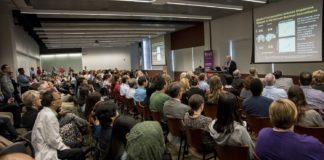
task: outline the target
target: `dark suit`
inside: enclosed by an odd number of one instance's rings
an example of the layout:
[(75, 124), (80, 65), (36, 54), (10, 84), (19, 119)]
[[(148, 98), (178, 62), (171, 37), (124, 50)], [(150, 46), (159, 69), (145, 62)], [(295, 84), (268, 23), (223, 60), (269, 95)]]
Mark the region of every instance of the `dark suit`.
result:
[(236, 62), (232, 60), (226, 63), (227, 67), (226, 68), (229, 74), (230, 73), (232, 76), (233, 74), (233, 72), (237, 69)]

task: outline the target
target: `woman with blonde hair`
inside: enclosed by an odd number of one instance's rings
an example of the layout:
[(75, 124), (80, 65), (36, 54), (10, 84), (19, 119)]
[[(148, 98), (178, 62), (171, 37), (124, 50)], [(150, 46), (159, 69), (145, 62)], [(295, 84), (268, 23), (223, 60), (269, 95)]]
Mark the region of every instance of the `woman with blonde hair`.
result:
[(190, 86), (189, 79), (185, 78), (181, 78), (183, 79), (180, 79), (181, 91), (183, 93), (184, 93), (190, 89)]
[(220, 77), (219, 78), (216, 74), (215, 76), (212, 76), (209, 81), (209, 90), (207, 91), (206, 98), (207, 98), (206, 102), (212, 104), (217, 104), (221, 93), (223, 92), (222, 87), (222, 83)]
[(314, 81), (314, 85), (312, 85), (313, 90), (314, 89), (321, 90), (323, 93), (324, 91), (324, 71), (322, 70), (316, 70), (318, 71), (314, 71), (312, 74), (313, 79)]
[(24, 129), (25, 127), (28, 131), (32, 130), (33, 127), (39, 111), (42, 107), (41, 103), (40, 92), (32, 90), (25, 92), (22, 96), (22, 100), (25, 106), (27, 111), (23, 114), (22, 118), (22, 122)]
[(270, 116), (270, 120), (274, 128), (263, 128), (259, 133), (257, 138), (255, 151), (260, 159), (274, 159), (278, 160), (295, 159), (311, 160), (319, 159), (323, 159), (324, 155), (324, 145), (317, 139), (311, 136), (301, 135), (294, 132), (294, 125), (297, 121), (298, 113), (296, 106), (293, 102), (288, 99), (280, 99), (272, 103), (269, 109)]

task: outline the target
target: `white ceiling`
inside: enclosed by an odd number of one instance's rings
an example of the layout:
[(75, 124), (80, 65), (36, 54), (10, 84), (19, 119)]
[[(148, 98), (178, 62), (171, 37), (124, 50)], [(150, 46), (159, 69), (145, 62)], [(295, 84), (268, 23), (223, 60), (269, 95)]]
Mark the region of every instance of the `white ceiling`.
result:
[[(243, 11), (213, 8), (173, 5), (165, 4), (168, 0), (156, 0), (161, 4), (143, 3), (127, 2), (108, 0), (11, 0), (12, 4), (24, 15), (36, 14), (38, 18), (40, 26), (34, 26), (33, 30), (38, 37), (45, 44), (47, 48), (53, 49), (68, 48), (90, 48), (124, 46), (140, 41), (144, 38), (151, 38), (168, 33), (183, 29), (194, 25), (198, 22), (202, 22), (210, 19), (214, 19), (242, 12), (246, 10), (264, 5), (259, 3), (245, 2), (241, 0), (190, 0), (196, 3), (217, 3), (226, 5), (243, 6)], [(268, 0), (269, 4), (280, 0)]]

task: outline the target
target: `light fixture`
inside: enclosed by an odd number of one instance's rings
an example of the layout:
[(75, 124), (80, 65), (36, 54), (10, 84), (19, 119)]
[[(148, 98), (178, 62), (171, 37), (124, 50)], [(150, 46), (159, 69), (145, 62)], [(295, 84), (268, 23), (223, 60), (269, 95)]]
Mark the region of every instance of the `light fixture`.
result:
[(152, 31), (106, 31), (96, 32), (92, 31), (86, 32), (66, 32), (62, 31), (48, 32), (39, 32), (39, 31), (35, 33), (38, 35), (87, 35), (98, 34), (102, 35), (109, 34), (115, 35), (116, 34), (120, 35), (123, 34), (154, 34), (158, 35), (165, 34), (168, 32)]
[(35, 27), (34, 30), (37, 31), (159, 31), (172, 32), (176, 30), (175, 28), (169, 27)]
[(243, 7), (242, 6), (230, 5), (215, 3), (209, 3), (201, 2), (189, 1), (177, 0), (174, 0), (170, 1), (166, 1), (166, 4), (176, 5), (191, 6), (197, 7), (214, 8), (224, 9), (237, 10), (243, 10)]
[(45, 38), (98, 38), (96, 37), (101, 38), (143, 38), (151, 36), (154, 36), (152, 35), (41, 35), (38, 37), (42, 39)]
[(241, 0), (244, 1), (257, 3), (267, 3), (267, 0)]
[(241, 6), (233, 5), (229, 5), (216, 3), (212, 3), (200, 2), (193, 1), (175, 0), (115, 0), (113, 1), (131, 2), (146, 3), (150, 3), (158, 5), (162, 5), (166, 4), (171, 5), (178, 5), (187, 6), (198, 7), (215, 8), (223, 9), (238, 10), (243, 10), (243, 7)]
[(26, 14), (47, 15), (51, 15), (72, 16), (88, 16), (105, 17), (127, 17), (148, 18), (169, 18), (180, 19), (201, 20), (210, 20), (213, 18), (210, 16), (192, 15), (182, 14), (178, 14), (158, 13), (151, 13), (131, 12), (122, 12), (102, 11), (79, 11), (59, 10), (40, 10), (26, 9), (21, 11), (22, 14)]

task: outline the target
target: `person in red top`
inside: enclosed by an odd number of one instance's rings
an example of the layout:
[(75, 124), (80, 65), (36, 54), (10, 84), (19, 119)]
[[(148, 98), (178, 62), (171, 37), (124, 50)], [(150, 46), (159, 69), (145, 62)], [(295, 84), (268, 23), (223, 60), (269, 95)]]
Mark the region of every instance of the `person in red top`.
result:
[(59, 73), (62, 77), (64, 74), (65, 70), (63, 66), (62, 65), (59, 69)]
[(37, 68), (36, 74), (37, 72), (37, 76), (41, 76), (42, 74), (42, 72), (39, 66)]

